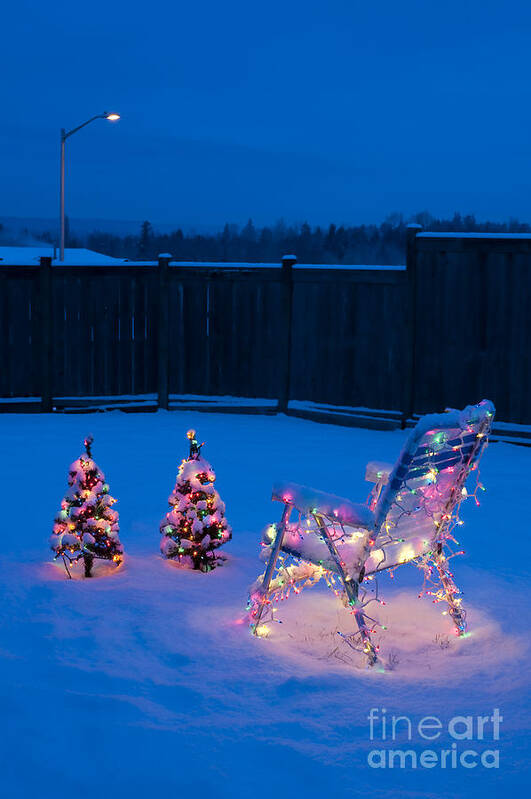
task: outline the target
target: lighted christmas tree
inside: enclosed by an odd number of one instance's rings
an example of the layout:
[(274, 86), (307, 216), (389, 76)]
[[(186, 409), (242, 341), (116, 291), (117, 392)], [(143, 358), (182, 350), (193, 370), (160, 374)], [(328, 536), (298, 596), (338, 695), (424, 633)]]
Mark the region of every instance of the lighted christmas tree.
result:
[(181, 461), (175, 487), (168, 500), (171, 507), (159, 526), (162, 535), (161, 550), (164, 557), (177, 561), (185, 567), (207, 571), (213, 569), (221, 559), (215, 550), (232, 538), (231, 529), (225, 517), (225, 506), (214, 486), (215, 474), (211, 466), (201, 455), (202, 444), (197, 443), (195, 430), (188, 430), (187, 437), (190, 443), (190, 450), (188, 459)]
[(110, 560), (117, 565), (122, 561), (123, 549), (119, 539), (118, 513), (112, 507), (116, 501), (109, 493), (109, 487), (106, 483), (104, 475), (92, 458), (91, 446), (94, 438), (90, 436), (84, 441), (85, 451), (70, 467), (68, 480), (69, 488), (61, 504), (61, 509), (56, 517), (50, 542), (51, 547), (57, 557), (62, 557), (67, 573), (71, 576), (67, 565), (76, 563), (82, 559), (84, 563), (85, 577), (91, 577), (94, 559)]

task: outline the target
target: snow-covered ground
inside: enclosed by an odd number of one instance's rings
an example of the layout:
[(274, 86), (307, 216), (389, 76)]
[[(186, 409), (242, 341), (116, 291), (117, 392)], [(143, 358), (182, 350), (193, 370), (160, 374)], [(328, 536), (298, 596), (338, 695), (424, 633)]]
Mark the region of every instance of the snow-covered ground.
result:
[[(498, 443), (490, 445), (482, 462), (482, 478), (487, 488), (480, 507), (465, 502), (461, 540), (468, 554), (454, 561), (456, 581), (464, 590), (472, 635), (457, 641), (441, 606), (417, 597), (422, 574), (410, 565), (379, 581), (385, 604), (378, 617), (389, 628), (380, 639), (382, 658), (395, 667), (383, 673), (349, 661), (349, 651), (334, 631), (350, 631), (352, 621), (327, 589), (311, 588), (281, 606), (269, 638), (254, 639), (242, 623), (247, 588), (262, 568), (257, 554), (262, 527), (279, 516), (280, 507), (269, 502), (273, 480), (286, 478), (363, 501), (369, 489), (363, 478), (366, 460), (394, 460), (406, 434), (334, 427), (291, 418), (187, 413), (125, 414), (118, 412), (88, 415), (3, 415), (0, 419), (2, 450), (2, 489), (0, 690), (4, 738), (0, 758), (1, 795), (7, 798), (120, 797), (295, 797), (476, 797), (512, 796), (525, 788), (529, 699), (529, 487), (531, 476), (531, 449)], [(94, 433), (93, 452), (117, 500), (126, 559), (120, 571), (102, 579), (69, 581), (47, 548), (52, 522), (65, 491), (68, 466), (81, 452), (84, 435)], [(226, 565), (207, 575), (182, 571), (159, 557), (159, 521), (164, 514), (180, 460), (187, 453), (186, 430), (194, 426), (217, 475), (216, 483), (234, 531)], [(371, 768), (366, 760), (373, 749), (453, 750), (499, 749), (500, 768), (458, 767)], [(486, 724), (483, 740), (456, 740), (446, 729), (454, 716), (491, 716), (497, 707), (503, 717), (499, 740), (492, 741), (493, 723)], [(369, 740), (370, 708), (378, 718), (405, 715), (412, 723), (411, 742), (402, 721), (396, 741), (382, 741), (382, 724), (374, 726), (374, 741)], [(424, 716), (436, 716), (444, 729), (436, 741), (424, 740), (415, 727)]]

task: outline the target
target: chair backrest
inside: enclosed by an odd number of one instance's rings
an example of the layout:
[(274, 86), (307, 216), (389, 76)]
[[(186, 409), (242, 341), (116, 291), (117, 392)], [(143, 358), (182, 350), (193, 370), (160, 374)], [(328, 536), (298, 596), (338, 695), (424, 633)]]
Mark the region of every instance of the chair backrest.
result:
[(375, 507), (375, 516), (377, 533), (376, 544), (380, 551), (388, 549), (385, 560), (378, 568), (386, 568), (393, 565), (392, 561), (403, 562), (432, 550), (434, 542), (440, 541), (452, 518), (452, 513), (466, 492), (465, 483), (468, 475), (475, 466), (487, 441), (495, 411), (494, 405), (487, 399), (477, 405), (467, 406), (463, 411), (451, 410), (443, 414), (430, 414), (421, 418), (409, 437)]

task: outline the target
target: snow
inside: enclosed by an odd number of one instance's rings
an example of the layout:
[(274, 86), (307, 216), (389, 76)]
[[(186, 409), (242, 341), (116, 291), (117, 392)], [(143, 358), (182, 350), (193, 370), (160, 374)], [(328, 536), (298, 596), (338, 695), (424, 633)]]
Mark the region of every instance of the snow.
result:
[(354, 503), (348, 499), (316, 489), (291, 482), (278, 482), (273, 485), (272, 494), (274, 500), (291, 504), (299, 511), (304, 514), (308, 514), (315, 510), (319, 510), (324, 516), (337, 518), (341, 523), (368, 527), (374, 525), (374, 517), (372, 512), (366, 504)]
[(387, 482), (393, 468), (393, 464), (381, 461), (371, 461), (367, 463), (365, 474), (365, 480), (371, 482), (377, 483), (381, 480), (384, 485)]
[[(41, 257), (51, 257), (53, 264), (59, 265), (58, 249), (44, 245), (40, 247), (8, 246), (0, 246), (0, 265), (27, 265), (38, 264)], [(125, 259), (114, 258), (85, 248), (65, 248), (64, 265), (80, 265), (84, 266), (95, 265), (117, 265), (125, 263)]]
[(406, 271), (406, 265), (384, 265), (364, 264), (340, 265), (332, 264), (298, 264), (295, 265), (294, 269), (320, 269), (349, 270), (383, 271)]
[(424, 233), (417, 234), (416, 238), (444, 238), (497, 239), (531, 239), (531, 233), (495, 233), (473, 232), (426, 232)]
[[(124, 258), (116, 258), (84, 248), (65, 248), (64, 265), (89, 266), (93, 265), (128, 266), (157, 266), (159, 261), (137, 261)], [(38, 264), (42, 256), (51, 257), (53, 265), (60, 265), (57, 248), (44, 245), (40, 247), (10, 246), (0, 246), (0, 265), (27, 265)], [(171, 260), (170, 267), (181, 268), (199, 268), (233, 270), (243, 270), (267, 268), (281, 269), (281, 263), (277, 262), (266, 263), (246, 262), (218, 262), (184, 261)], [(315, 269), (322, 270), (326, 269), (343, 270), (377, 270), (406, 271), (406, 265), (368, 265), (354, 264), (350, 265), (322, 264), (302, 264), (296, 263), (293, 269)], [(163, 252), (159, 257), (172, 259), (172, 254)], [(296, 256), (287, 255), (283, 259), (296, 259)]]
[[(380, 634), (381, 656), (390, 667), (386, 672), (362, 668), (335, 630), (350, 631), (351, 619), (331, 592), (317, 585), (282, 603), (268, 637), (253, 638), (242, 620), (248, 586), (264, 568), (258, 556), (262, 528), (280, 517), (281, 505), (270, 502), (272, 482), (283, 477), (363, 502), (370, 487), (363, 479), (367, 460), (395, 461), (408, 433), (335, 427), (294, 418), (172, 412), (133, 415), (117, 411), (92, 415), (2, 415), (1, 423), (4, 524), (0, 570), (0, 694), (5, 734), (1, 752), (2, 793), (11, 799), (162, 796), (266, 799), (279, 792), (295, 799), (328, 796), (344, 799), (365, 795), (378, 799), (465, 798), (525, 795), (529, 700), (529, 543), (527, 513), (531, 450), (502, 443), (491, 444), (482, 460), (481, 475), (487, 490), (478, 509), (472, 501), (463, 505), (461, 539), (467, 554), (453, 561), (455, 580), (464, 591), (471, 635), (457, 640), (439, 606), (417, 597), (422, 573), (410, 565), (378, 580), (385, 603), (376, 615), (388, 629)], [(125, 560), (120, 569), (98, 563), (99, 578), (66, 580), (62, 565), (52, 563), (48, 540), (57, 506), (65, 492), (68, 467), (88, 431), (95, 436), (98, 460), (118, 501)], [(228, 562), (208, 575), (184, 570), (160, 557), (158, 522), (179, 462), (186, 455), (184, 433), (193, 426), (205, 442), (233, 529), (233, 539), (224, 549)], [(373, 769), (366, 764), (370, 749), (392, 747), (391, 742), (369, 741), (369, 709), (410, 717), (414, 724), (427, 715), (439, 717), (445, 727), (438, 741), (402, 740), (401, 747), (413, 750), (451, 748), (448, 722), (454, 715), (491, 715), (496, 707), (501, 711), (500, 768)], [(494, 748), (491, 738), (457, 742), (458, 750)]]
[[(263, 263), (251, 262), (213, 262), (191, 261), (179, 261), (173, 260), (169, 264), (170, 268), (202, 268), (220, 270), (241, 270), (280, 269), (282, 265), (278, 262)], [(406, 271), (406, 265), (393, 265), (337, 264), (313, 264), (295, 263), (292, 268), (295, 270), (305, 269), (306, 270), (345, 270), (350, 271), (354, 270), (385, 271)], [(138, 265), (156, 265), (158, 262), (144, 262), (130, 261), (129, 264)], [(293, 259), (296, 256), (286, 256)]]
[(175, 267), (200, 267), (220, 269), (253, 269), (268, 268), (281, 269), (281, 262), (270, 262), (266, 263), (256, 262), (213, 262), (191, 261), (180, 261), (172, 260), (170, 266)]
[(495, 409), (493, 403), (488, 400), (483, 400), (477, 405), (471, 405), (467, 406), (462, 410), (450, 409), (443, 413), (433, 413), (422, 416), (415, 426), (415, 433), (409, 438), (408, 442), (407, 451), (412, 454), (416, 451), (420, 439), (427, 433), (431, 431), (456, 429), (465, 432), (467, 427), (479, 424), (483, 422), (489, 417), (493, 417), (495, 413)]
[[(243, 270), (266, 268), (272, 268), (279, 269), (281, 265), (277, 262), (267, 263), (210, 262), (178, 261), (171, 260), (170, 267), (193, 267), (197, 268), (201, 267), (213, 269), (245, 269)], [(374, 265), (352, 264), (348, 265), (340, 264), (310, 264), (296, 263), (292, 268), (295, 270), (301, 269), (320, 270), (332, 269), (337, 270), (360, 270), (379, 271), (383, 270), (398, 271), (406, 271), (406, 265)], [(284, 258), (292, 259), (297, 256), (284, 256)]]
[[(322, 564), (325, 569), (338, 573), (337, 564), (332, 557), (321, 535), (303, 529), (306, 534), (301, 534), (299, 524), (289, 524), (283, 538), (282, 551), (297, 557), (302, 557), (307, 563), (317, 565)], [(376, 547), (363, 562), (366, 575), (404, 563), (414, 557), (423, 555), (426, 551), (426, 541), (425, 536), (408, 538), (406, 542), (387, 543), (384, 548)], [(345, 540), (334, 542), (344, 570), (347, 574), (358, 576), (360, 567), (360, 559), (364, 554), (367, 539), (362, 530), (356, 530)], [(271, 545), (276, 535), (276, 525), (269, 525), (264, 532), (263, 537), (264, 548), (261, 553), (261, 559), (266, 562), (269, 558), (272, 550)], [(338, 539), (342, 531), (332, 528), (332, 532)], [(259, 579), (257, 586), (262, 585)], [(315, 525), (310, 529), (315, 531)]]

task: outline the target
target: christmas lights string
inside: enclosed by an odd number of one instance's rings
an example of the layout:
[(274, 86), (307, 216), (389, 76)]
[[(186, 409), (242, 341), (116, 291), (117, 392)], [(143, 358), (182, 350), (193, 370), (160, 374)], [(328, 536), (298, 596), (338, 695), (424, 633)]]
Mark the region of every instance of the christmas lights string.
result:
[(198, 444), (195, 430), (189, 430), (186, 435), (189, 442), (189, 456), (181, 462), (174, 489), (170, 495), (168, 501), (170, 508), (160, 523), (161, 541), (161, 552), (164, 558), (176, 561), (182, 566), (208, 572), (225, 559), (215, 550), (232, 538), (231, 529), (225, 517), (225, 506), (214, 486), (215, 474), (210, 464), (202, 457), (201, 452), (204, 443)]
[[(488, 413), (478, 429), (470, 425), (457, 432), (431, 431), (420, 442), (411, 460), (410, 467), (391, 504), (372, 551), (382, 554), (375, 573), (360, 577), (358, 598), (354, 605), (350, 603), (338, 575), (323, 566), (322, 560), (317, 565), (288, 551), (280, 553), (267, 595), (257, 590), (251, 591), (248, 607), (253, 632), (258, 632), (258, 624), (253, 625), (253, 619), (260, 619), (260, 627), (272, 619), (278, 603), (287, 599), (292, 591), (296, 594), (324, 579), (327, 586), (352, 614), (361, 614), (370, 625), (364, 630), (339, 635), (354, 650), (369, 653), (366, 632), (373, 634), (388, 628), (368, 613), (367, 608), (373, 601), (384, 606), (386, 602), (380, 598), (377, 573), (386, 570), (394, 577), (394, 569), (406, 562), (411, 562), (423, 571), (423, 584), (418, 596), (430, 596), (433, 602), (447, 601), (448, 609), (442, 613), (451, 616), (459, 636), (466, 631), (466, 614), (462, 606), (462, 596), (454, 581), (454, 576), (448, 565), (450, 560), (465, 552), (453, 548), (460, 545), (453, 532), (464, 523), (459, 515), (463, 501), (471, 498), (479, 505), (478, 493), (486, 489), (480, 479), (479, 462), (485, 450), (493, 414)], [(418, 555), (385, 565), (391, 545), (408, 543), (407, 533), (412, 534), (411, 520), (418, 531), (425, 531), (426, 524), (432, 532), (423, 543), (431, 548)], [(292, 542), (297, 535), (302, 542), (307, 535), (314, 535), (324, 540), (312, 514), (299, 514), (298, 521), (287, 525), (286, 532)], [(338, 519), (323, 517), (328, 533), (336, 546), (366, 535), (366, 531), (349, 532)], [(374, 486), (367, 503), (375, 510), (382, 486)], [(476, 473), (476, 483), (473, 491), (466, 490), (465, 483), (471, 470)], [(410, 527), (405, 536), (400, 534), (400, 526)], [(265, 552), (271, 552), (271, 544), (265, 543)]]
[(93, 437), (89, 436), (84, 440), (85, 452), (70, 467), (68, 481), (69, 489), (61, 503), (61, 509), (55, 519), (50, 545), (55, 554), (55, 559), (61, 558), (68, 577), (72, 579), (70, 567), (83, 559), (86, 577), (91, 577), (94, 559), (111, 561), (117, 566), (122, 562), (123, 549), (119, 539), (118, 513), (112, 507), (116, 501), (109, 493), (109, 488), (104, 475), (92, 458)]

